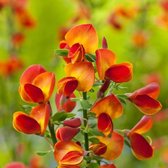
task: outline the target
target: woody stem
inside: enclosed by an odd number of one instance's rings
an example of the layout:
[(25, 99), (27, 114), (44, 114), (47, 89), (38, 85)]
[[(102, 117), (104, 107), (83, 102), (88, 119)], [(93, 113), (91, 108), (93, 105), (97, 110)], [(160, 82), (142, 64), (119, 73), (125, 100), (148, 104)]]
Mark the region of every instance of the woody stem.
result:
[[(88, 133), (86, 132), (84, 132), (84, 136), (85, 146), (85, 150), (88, 151), (89, 150), (89, 146)], [(84, 122), (84, 126), (86, 129), (88, 122), (87, 110), (85, 109), (83, 109), (83, 114)], [(87, 100), (87, 92), (83, 92), (83, 99), (86, 100)]]

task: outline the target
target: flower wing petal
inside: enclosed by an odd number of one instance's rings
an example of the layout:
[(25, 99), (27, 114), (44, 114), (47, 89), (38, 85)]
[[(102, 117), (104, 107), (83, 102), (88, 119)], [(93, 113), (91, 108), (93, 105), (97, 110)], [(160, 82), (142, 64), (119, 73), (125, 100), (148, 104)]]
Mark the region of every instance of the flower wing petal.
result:
[(147, 95), (139, 95), (134, 98), (130, 100), (137, 106), (137, 107), (141, 112), (147, 115), (152, 115), (160, 111), (162, 107), (161, 103), (158, 101), (152, 98)]
[(133, 67), (131, 63), (120, 63), (122, 64), (117, 64), (113, 65), (109, 68), (106, 70), (105, 75), (108, 78), (113, 81), (117, 83), (127, 82), (131, 80), (132, 79), (133, 71)]
[(151, 158), (153, 155), (153, 150), (149, 143), (148, 143), (144, 137), (139, 134), (135, 133), (133, 133), (130, 137), (130, 142), (133, 153), (137, 159), (142, 160)]
[(19, 111), (20, 112), (15, 112), (13, 115), (13, 126), (17, 131), (27, 134), (39, 134), (41, 129), (40, 130), (40, 126), (39, 124), (35, 119), (28, 115), (24, 113)]

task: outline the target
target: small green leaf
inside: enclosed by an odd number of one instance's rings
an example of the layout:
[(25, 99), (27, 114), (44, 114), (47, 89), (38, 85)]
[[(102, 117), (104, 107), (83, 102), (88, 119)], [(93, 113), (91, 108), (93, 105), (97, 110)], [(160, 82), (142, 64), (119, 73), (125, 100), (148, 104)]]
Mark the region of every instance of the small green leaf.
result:
[(67, 113), (63, 112), (57, 112), (57, 114), (56, 112), (52, 118), (53, 123), (55, 121), (62, 121), (66, 119), (67, 117)]
[(126, 104), (126, 101), (124, 99), (120, 98), (119, 97), (120, 102), (124, 104)]
[(52, 121), (55, 122), (59, 122), (63, 121), (67, 118), (71, 118), (75, 116), (77, 114), (71, 113), (62, 112), (58, 112), (54, 114), (52, 118)]
[(86, 59), (90, 62), (95, 62), (96, 60), (95, 55), (91, 54), (85, 54)]
[(125, 99), (129, 98), (127, 96), (122, 94), (119, 94), (116, 96), (124, 99)]
[(49, 153), (53, 151), (51, 150), (47, 151), (40, 151), (35, 153), (40, 156), (44, 156)]
[(44, 136), (45, 137), (50, 138), (51, 136), (48, 130), (46, 130)]
[(86, 110), (90, 108), (92, 106), (89, 102), (88, 100), (81, 100), (80, 103), (82, 108)]
[(94, 83), (93, 87), (100, 86), (103, 84), (101, 81), (98, 81)]
[(90, 135), (99, 136), (103, 136), (103, 134), (97, 130), (95, 129), (89, 129), (88, 132)]
[(92, 93), (94, 92), (94, 89), (92, 89), (90, 90), (88, 91)]
[(76, 116), (76, 114), (72, 113), (66, 113), (67, 117), (65, 118), (72, 118)]
[(63, 57), (68, 55), (68, 50), (64, 49), (58, 49), (56, 50), (55, 51), (55, 55), (62, 56), (63, 56)]
[(21, 106), (24, 111), (27, 112), (31, 111), (32, 107), (31, 105), (23, 105)]
[(88, 166), (90, 168), (99, 168), (99, 164), (95, 162), (91, 162)]
[(99, 139), (96, 138), (96, 137), (92, 137), (88, 139), (93, 143), (95, 143), (95, 144), (100, 142)]
[(71, 101), (77, 102), (81, 100), (81, 98), (71, 98)]

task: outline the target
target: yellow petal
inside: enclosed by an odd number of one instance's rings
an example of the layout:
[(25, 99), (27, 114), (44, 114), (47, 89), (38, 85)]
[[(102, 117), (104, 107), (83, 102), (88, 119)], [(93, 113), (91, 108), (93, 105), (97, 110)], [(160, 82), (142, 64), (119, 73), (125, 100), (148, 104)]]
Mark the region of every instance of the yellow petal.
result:
[(92, 87), (94, 83), (94, 77), (95, 79), (94, 73), (94, 69), (93, 65), (89, 62), (76, 62), (78, 63), (71, 64), (71, 63), (66, 65), (65, 70), (67, 76), (70, 77), (75, 77), (77, 79), (78, 83), (78, 85), (77, 90), (80, 91), (86, 92), (90, 90)]

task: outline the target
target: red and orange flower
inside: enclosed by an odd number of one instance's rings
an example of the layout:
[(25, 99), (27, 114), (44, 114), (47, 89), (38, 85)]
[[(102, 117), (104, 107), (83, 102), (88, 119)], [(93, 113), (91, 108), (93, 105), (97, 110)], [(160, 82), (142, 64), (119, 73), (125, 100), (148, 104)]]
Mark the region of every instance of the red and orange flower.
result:
[(76, 143), (72, 141), (64, 142), (66, 141), (60, 141), (56, 143), (54, 147), (54, 155), (55, 159), (58, 163), (58, 165), (62, 168), (62, 167), (79, 166), (79, 165), (83, 160), (84, 156), (84, 152), (81, 146), (80, 146)]
[(41, 104), (33, 108), (32, 109), (30, 113), (31, 114), (27, 114), (23, 112), (19, 111), (14, 113), (13, 116), (13, 127), (18, 131), (27, 134), (34, 134), (43, 135), (47, 127), (49, 120), (51, 111), (50, 106), (47, 102), (46, 104)]
[(130, 101), (135, 104), (138, 109), (142, 112), (147, 115), (152, 115), (160, 111), (162, 107), (162, 106), (160, 102), (156, 100), (159, 94), (160, 90), (159, 84), (154, 82), (149, 84), (144, 87), (137, 90), (132, 93), (128, 94), (127, 95)]
[(149, 130), (151, 129), (153, 122), (151, 118), (152, 117), (147, 116), (143, 116), (141, 120), (127, 133), (129, 134), (127, 134), (130, 141), (130, 145), (133, 153), (137, 159), (142, 160), (151, 158), (153, 155), (153, 148), (150, 144), (141, 134), (145, 133)]
[(20, 79), (20, 83), (19, 92), (22, 99), (27, 102), (32, 103), (43, 103), (48, 101), (54, 89), (55, 85), (55, 77), (54, 73), (48, 72), (40, 65), (32, 65), (26, 69), (23, 73)]
[(99, 131), (100, 131), (106, 136), (107, 136), (112, 133), (113, 129), (113, 125), (112, 120), (113, 119), (117, 118), (121, 116), (123, 111), (123, 108), (120, 102), (116, 96), (112, 94), (108, 96), (103, 98), (94, 104), (92, 108), (89, 110), (94, 113), (95, 113), (97, 118), (98, 118), (98, 127)]
[(109, 79), (117, 83), (127, 82), (131, 80), (132, 78), (133, 68), (132, 64), (127, 62), (128, 63), (115, 64), (116, 60), (116, 56), (115, 55), (111, 50), (107, 49), (99, 49), (97, 50), (96, 51), (96, 64), (99, 77), (101, 80), (108, 79)]

